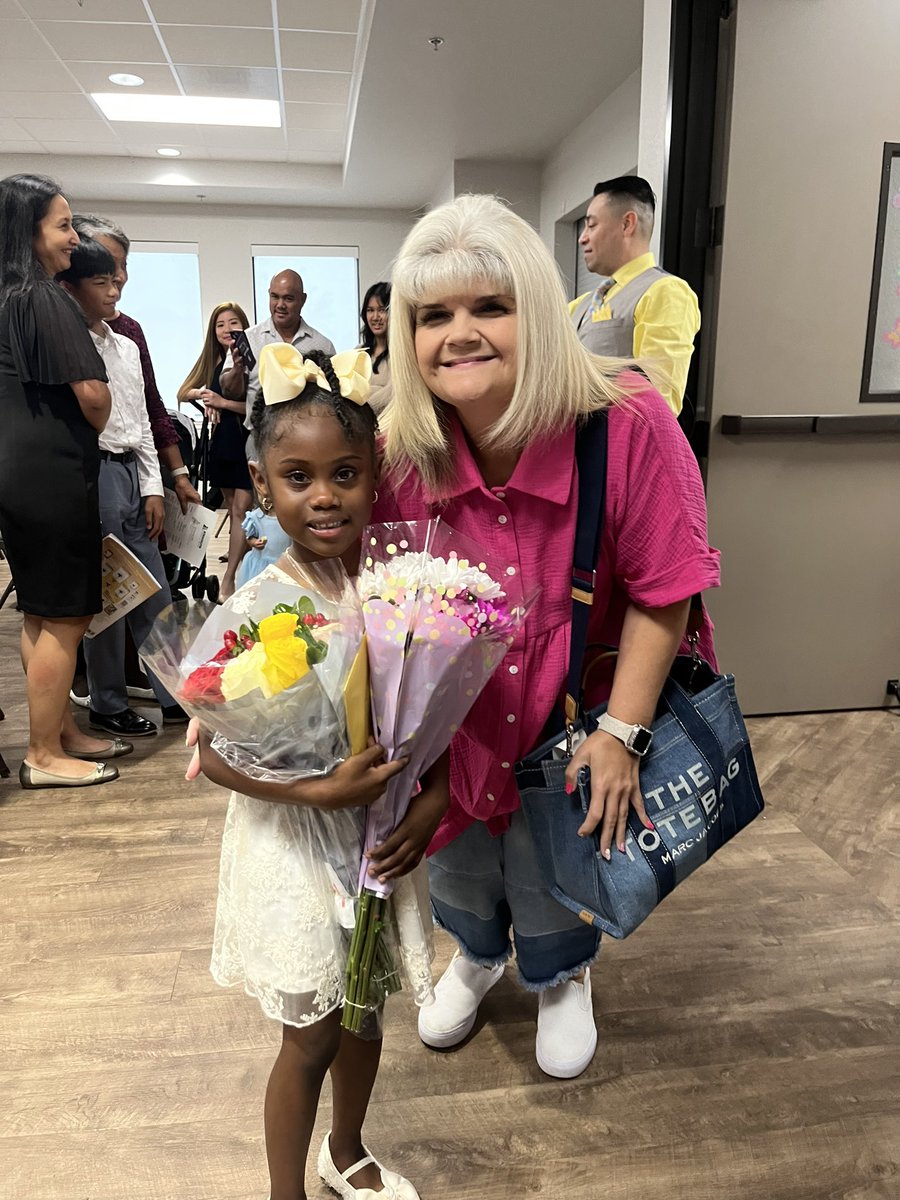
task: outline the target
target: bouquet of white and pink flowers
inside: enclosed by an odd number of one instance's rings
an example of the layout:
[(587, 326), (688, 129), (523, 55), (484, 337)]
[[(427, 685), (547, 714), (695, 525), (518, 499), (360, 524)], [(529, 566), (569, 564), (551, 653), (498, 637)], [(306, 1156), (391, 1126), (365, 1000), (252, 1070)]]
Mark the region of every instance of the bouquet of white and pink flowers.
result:
[(196, 718), (212, 737), (213, 750), (238, 771), (257, 780), (287, 781), (327, 773), (346, 757), (365, 748), (368, 731), (367, 667), (362, 615), (353, 585), (339, 563), (298, 564), (288, 553), (220, 605), (174, 605), (162, 612), (139, 654), (188, 713)]
[[(505, 562), (490, 561), (469, 541), (439, 519), (372, 526), (364, 534), (361, 567), (357, 583), (366, 631), (374, 732), (389, 761), (409, 756), (407, 767), (392, 779), (384, 796), (368, 809), (365, 851), (382, 843), (403, 819), (421, 777), (441, 756), (519, 631), (531, 601), (522, 597), (515, 571)], [(362, 857), (357, 918), (348, 961), (343, 1026), (356, 1029), (367, 1005), (391, 885), (368, 877), (369, 859)]]

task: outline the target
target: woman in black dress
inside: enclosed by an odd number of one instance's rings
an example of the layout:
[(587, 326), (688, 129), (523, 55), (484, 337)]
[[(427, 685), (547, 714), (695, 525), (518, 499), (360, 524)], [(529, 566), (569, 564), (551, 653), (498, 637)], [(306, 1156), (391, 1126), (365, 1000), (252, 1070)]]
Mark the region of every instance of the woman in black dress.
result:
[(178, 403), (189, 401), (203, 407), (211, 432), (209, 444), (207, 480), (211, 487), (221, 489), (230, 518), (229, 553), (227, 566), (221, 589), (222, 598), (228, 598), (235, 589), (235, 574), (247, 546), (241, 524), (252, 503), (252, 484), (247, 463), (245, 446), (249, 430), (244, 426), (246, 403), (223, 398), (219, 377), (230, 345), (232, 332), (247, 329), (249, 322), (243, 309), (233, 300), (216, 305), (211, 315), (202, 352), (178, 392)]
[(99, 467), (98, 433), (108, 420), (111, 402), (103, 363), (92, 342), (80, 309), (54, 280), (55, 274), (68, 268), (72, 250), (80, 241), (72, 226), (70, 208), (57, 183), (43, 176), (15, 175), (0, 181), (0, 458), (0, 528), (24, 617), (21, 650), (26, 673), (30, 729), (28, 750), (19, 772), (22, 787), (84, 786), (117, 778), (117, 770), (105, 762), (83, 761), (116, 757), (131, 745), (88, 738), (76, 728), (68, 706), (78, 643), (101, 604), (101, 537), (97, 490)]

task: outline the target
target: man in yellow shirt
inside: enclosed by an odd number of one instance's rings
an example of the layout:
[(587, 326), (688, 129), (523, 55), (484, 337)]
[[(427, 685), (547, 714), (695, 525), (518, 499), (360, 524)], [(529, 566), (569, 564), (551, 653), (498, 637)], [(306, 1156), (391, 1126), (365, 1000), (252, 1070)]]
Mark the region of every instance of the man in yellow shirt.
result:
[(638, 357), (659, 365), (663, 379), (660, 390), (676, 414), (681, 412), (694, 339), (701, 323), (697, 297), (685, 281), (658, 268), (649, 247), (654, 224), (655, 197), (647, 181), (637, 176), (622, 176), (597, 184), (587, 211), (584, 229), (579, 239), (588, 270), (605, 278), (597, 289), (571, 302), (569, 310), (582, 343), (593, 353), (607, 356)]

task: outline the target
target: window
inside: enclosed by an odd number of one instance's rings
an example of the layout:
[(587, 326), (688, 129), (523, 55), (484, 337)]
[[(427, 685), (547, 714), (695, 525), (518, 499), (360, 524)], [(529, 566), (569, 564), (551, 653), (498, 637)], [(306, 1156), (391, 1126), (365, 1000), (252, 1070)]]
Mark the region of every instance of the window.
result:
[(870, 300), (860, 401), (900, 402), (900, 143), (887, 143), (884, 148), (881, 178), (881, 189), (874, 266)]
[(356, 347), (360, 341), (358, 265), (358, 251), (357, 247), (252, 246), (256, 321), (264, 320), (269, 314), (268, 288), (272, 277), (282, 270), (294, 270), (301, 276), (308, 299), (303, 307), (303, 318), (312, 326), (333, 342), (337, 351)]
[(177, 392), (201, 351), (205, 330), (201, 307), (198, 246), (190, 243), (132, 242), (128, 258), (128, 282), (123, 294), (122, 309), (140, 323), (146, 336), (160, 393), (167, 407), (175, 408)]

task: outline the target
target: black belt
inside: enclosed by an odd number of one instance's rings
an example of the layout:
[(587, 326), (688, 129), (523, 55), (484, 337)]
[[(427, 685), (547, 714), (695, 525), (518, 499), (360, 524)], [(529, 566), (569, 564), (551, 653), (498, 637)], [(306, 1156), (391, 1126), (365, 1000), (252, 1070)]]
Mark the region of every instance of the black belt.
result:
[(130, 450), (122, 453), (115, 453), (100, 449), (100, 454), (101, 460), (115, 463), (128, 464), (136, 460), (134, 452)]

